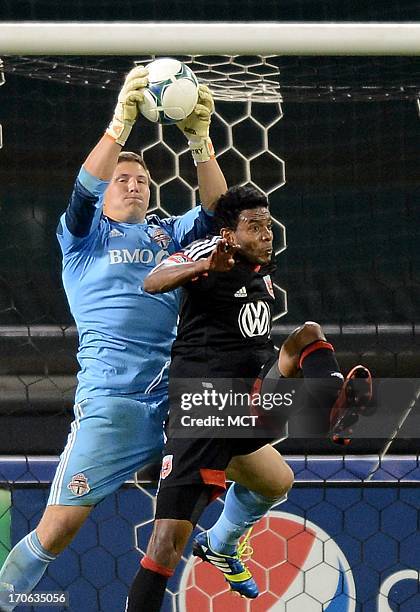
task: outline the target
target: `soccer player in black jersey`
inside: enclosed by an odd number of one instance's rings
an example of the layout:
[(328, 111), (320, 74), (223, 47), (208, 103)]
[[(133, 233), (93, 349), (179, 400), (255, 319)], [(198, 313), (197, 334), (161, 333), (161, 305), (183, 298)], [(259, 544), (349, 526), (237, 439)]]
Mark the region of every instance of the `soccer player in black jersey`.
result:
[[(273, 247), (273, 237), (268, 202), (265, 196), (251, 187), (232, 187), (216, 203), (214, 222), (221, 235), (198, 241), (167, 259), (153, 270), (145, 280), (144, 289), (151, 293), (166, 292), (182, 285), (183, 293), (177, 337), (173, 345), (170, 379), (257, 378), (262, 370), (275, 369), (279, 377), (295, 376), (300, 368), (314, 387), (307, 390), (315, 396), (316, 405), (329, 415), (332, 406), (342, 403), (343, 380), (331, 345), (318, 324), (309, 322), (298, 328), (287, 338), (278, 355), (270, 338), (272, 310), (275, 301), (270, 275)], [(221, 570), (233, 590), (246, 597), (255, 598), (259, 589), (237, 551), (238, 539), (273, 506), (285, 500), (293, 481), (293, 473), (278, 451), (261, 438), (233, 439), (218, 437), (187, 438), (171, 437), (171, 424), (179, 415), (182, 406), (171, 403), (167, 439), (165, 446), (153, 533), (145, 556), (130, 589), (127, 612), (159, 612), (168, 578), (172, 575), (199, 516), (209, 502), (225, 490), (225, 477), (234, 481), (227, 493), (223, 513), (211, 530), (198, 535), (193, 546), (193, 553)]]

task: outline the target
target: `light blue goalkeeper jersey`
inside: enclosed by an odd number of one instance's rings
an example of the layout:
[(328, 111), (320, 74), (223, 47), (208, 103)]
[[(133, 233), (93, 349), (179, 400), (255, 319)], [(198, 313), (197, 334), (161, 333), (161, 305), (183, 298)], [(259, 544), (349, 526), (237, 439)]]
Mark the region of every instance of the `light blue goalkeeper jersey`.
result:
[(80, 365), (76, 402), (95, 396), (111, 395), (135, 397), (148, 393), (160, 391), (166, 386), (171, 344), (175, 337), (179, 300), (178, 291), (152, 296), (143, 291), (143, 279), (159, 262), (188, 244), (210, 232), (211, 216), (199, 205), (182, 216), (161, 219), (156, 215), (148, 215), (144, 223), (130, 224), (113, 221), (102, 214), (103, 196), (108, 183), (95, 178), (82, 168), (76, 180), (70, 202), (58, 225), (57, 235), (63, 254), (63, 281), (69, 304), (79, 332), (78, 360)]

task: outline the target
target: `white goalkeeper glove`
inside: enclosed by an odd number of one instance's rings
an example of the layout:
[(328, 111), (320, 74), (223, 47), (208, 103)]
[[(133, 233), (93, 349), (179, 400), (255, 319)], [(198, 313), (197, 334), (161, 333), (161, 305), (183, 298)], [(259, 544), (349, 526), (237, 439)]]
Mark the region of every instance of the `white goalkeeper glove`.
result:
[(143, 101), (144, 95), (144, 89), (148, 83), (148, 73), (147, 69), (141, 66), (137, 66), (130, 71), (126, 77), (124, 84), (118, 96), (117, 104), (114, 111), (114, 115), (106, 131), (107, 134), (123, 147), (139, 114), (138, 105)]
[(176, 123), (177, 126), (186, 137), (195, 163), (204, 162), (214, 157), (214, 150), (209, 134), (211, 115), (214, 111), (214, 103), (212, 95), (208, 87), (204, 85), (200, 85), (199, 87), (197, 104), (191, 114), (185, 119)]

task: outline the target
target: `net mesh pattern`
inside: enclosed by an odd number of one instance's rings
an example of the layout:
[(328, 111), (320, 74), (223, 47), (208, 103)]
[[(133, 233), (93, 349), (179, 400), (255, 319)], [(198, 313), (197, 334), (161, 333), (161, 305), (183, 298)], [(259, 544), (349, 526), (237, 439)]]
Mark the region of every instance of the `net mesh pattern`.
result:
[[(269, 610), (320, 612), (332, 606), (351, 611), (370, 612), (384, 609), (417, 610), (420, 600), (418, 583), (419, 549), (417, 545), (419, 513), (418, 496), (419, 458), (414, 456), (402, 460), (394, 456), (380, 462), (373, 456), (360, 462), (348, 462), (342, 457), (318, 460), (313, 458), (287, 457), (295, 472), (296, 482), (285, 503), (275, 507), (255, 527), (250, 540), (254, 553), (247, 563), (259, 586), (261, 594), (254, 602), (231, 595), (221, 573), (192, 557), (190, 540), (174, 577), (169, 581), (162, 612), (213, 612), (229, 609), (235, 612), (265, 612)], [(125, 598), (132, 578), (138, 568), (139, 553), (144, 554), (151, 531), (155, 501), (155, 488), (140, 475), (134, 484), (128, 484), (97, 506), (73, 542), (49, 567), (38, 588), (42, 591), (69, 592), (71, 610), (87, 612), (113, 612), (124, 609)], [(13, 544), (35, 527), (45, 504), (49, 479), (55, 464), (46, 458), (0, 458), (0, 559), (11, 548), (8, 533), (11, 518)], [(222, 511), (222, 501), (218, 500), (204, 512), (194, 533), (210, 527)], [(7, 496), (10, 487), (13, 492), (11, 509)], [(30, 606), (24, 609), (34, 612), (44, 608)], [(367, 480), (368, 473), (375, 473), (372, 481)]]
[[(419, 67), (417, 58), (245, 58), (189, 58), (203, 82), (209, 81), (218, 102), (211, 135), (229, 182), (252, 182), (271, 195), (279, 268), (276, 279), (280, 301), (275, 337), (279, 343), (295, 325), (307, 319), (319, 319), (336, 345), (343, 368), (361, 360), (382, 376), (417, 376), (419, 355), (417, 313), (419, 300), (418, 217), (418, 117)], [(37, 525), (44, 507), (52, 474), (45, 476), (29, 458), (16, 458), (16, 453), (60, 453), (67, 435), (75, 384), (77, 337), (60, 282), (60, 258), (53, 233), (81, 161), (106, 125), (124, 74), (138, 58), (4, 57), (6, 85), (0, 89), (3, 132), (0, 171), (0, 449), (9, 456), (0, 458), (0, 559), (8, 552), (9, 506), (5, 496), (12, 492), (12, 545)], [(303, 482), (292, 490), (287, 504), (277, 508), (323, 526), (329, 538), (317, 534), (311, 566), (299, 571), (293, 592), (285, 595), (285, 610), (320, 612), (328, 607), (331, 592), (319, 588), (324, 577), (329, 585), (337, 583), (337, 569), (329, 556), (334, 540), (345, 551), (356, 583), (359, 612), (392, 608), (406, 611), (419, 609), (418, 489), (405, 482), (407, 474), (418, 488), (419, 458), (412, 457), (409, 468), (380, 466), (396, 486), (344, 485), (343, 465), (324, 462), (327, 470), (314, 469), (305, 458), (296, 473)], [(137, 488), (124, 488), (99, 504), (73, 544), (51, 565), (40, 587), (44, 590), (70, 590), (73, 610), (111, 612), (123, 608), (128, 586), (138, 567), (138, 551), (144, 552), (151, 530), (155, 492), (138, 477)], [(236, 3), (196, 1), (193, 7), (183, 0), (165, 4), (167, 19), (404, 21), (418, 19), (418, 2), (407, 0), (392, 3), (316, 2), (277, 1)], [(261, 522), (251, 542), (257, 552), (252, 567), (264, 595), (253, 604), (231, 598), (218, 574), (206, 582), (201, 565), (193, 565), (187, 549), (180, 572), (190, 563), (185, 592), (194, 598), (193, 610), (275, 610), (280, 588), (276, 578), (304, 529), (280, 534), (276, 516)], [(141, 131), (134, 133), (129, 147), (143, 150), (153, 170), (154, 205), (164, 213), (179, 213), (194, 205), (198, 194), (194, 171), (180, 134), (142, 123)], [(50, 0), (19, 2), (3, 1), (2, 19), (89, 20), (115, 18), (115, 1), (59, 3)], [(393, 588), (386, 602), (380, 599), (380, 589), (387, 577), (401, 571), (415, 572), (408, 589)], [(169, 586), (164, 610), (173, 612), (181, 606), (179, 573)], [(142, 3), (142, 19), (161, 19), (161, 4), (148, 0)], [(120, 3), (118, 19), (139, 20), (132, 2)], [(221, 510), (220, 501), (200, 522), (199, 528), (209, 528)], [(407, 453), (418, 453), (418, 440), (396, 448)], [(309, 488), (304, 477), (318, 478), (319, 487)], [(5, 81), (0, 65), (0, 86)]]
[[(319, 320), (335, 343), (343, 370), (362, 360), (379, 376), (416, 376), (417, 343), (416, 308), (420, 295), (418, 272), (417, 188), (416, 184), (418, 119), (416, 107), (404, 88), (418, 76), (411, 58), (260, 58), (250, 57), (236, 58), (196, 56), (194, 69), (211, 83), (219, 69), (234, 70), (245, 76), (259, 67), (277, 73), (274, 97), (262, 103), (250, 97), (217, 101), (211, 131), (218, 159), (230, 183), (252, 183), (269, 195), (274, 223), (277, 269), (274, 280), (278, 299), (275, 336), (278, 345), (297, 324), (307, 320)], [(133, 58), (6, 58), (5, 63), (6, 84), (1, 88), (4, 144), (0, 172), (0, 328), (1, 340), (0, 375), (4, 391), (0, 404), (3, 422), (1, 446), (11, 452), (60, 452), (67, 432), (75, 383), (77, 339), (60, 280), (61, 258), (54, 234), (58, 217), (65, 208), (78, 167), (103, 130), (115, 104), (115, 96), (125, 74), (133, 64)], [(163, 127), (140, 119), (128, 143), (129, 148), (141, 151), (152, 171), (152, 209), (162, 214), (179, 214), (195, 205), (198, 195), (196, 173), (184, 138), (174, 126)], [(383, 88), (384, 96), (338, 96), (339, 87), (349, 88), (354, 92), (367, 84)], [(51, 426), (55, 433), (47, 442), (36, 432)], [(384, 95), (400, 83), (398, 100)]]
[[(292, 328), (306, 319), (319, 320), (336, 346), (343, 369), (360, 360), (381, 376), (417, 376), (419, 355), (417, 315), (420, 288), (417, 220), (418, 216), (418, 118), (419, 68), (417, 58), (332, 58), (192, 56), (184, 58), (215, 93), (217, 109), (212, 128), (213, 142), (229, 183), (253, 183), (270, 195), (275, 223), (277, 262), (276, 285), (279, 305), (274, 336), (279, 345)], [(37, 525), (45, 504), (51, 475), (44, 477), (28, 458), (17, 461), (16, 453), (60, 453), (67, 435), (75, 385), (77, 336), (60, 281), (60, 258), (53, 233), (81, 161), (106, 125), (123, 77), (136, 60), (146, 62), (147, 58), (67, 57), (3, 57), (6, 85), (0, 89), (3, 136), (0, 171), (0, 449), (10, 455), (0, 459), (0, 494), (12, 491), (12, 544)], [(393, 483), (390, 488), (359, 482), (343, 485), (343, 465), (324, 462), (327, 470), (312, 469), (304, 458), (298, 477), (302, 482), (292, 490), (287, 504), (277, 508), (326, 529), (327, 539), (317, 530), (310, 567), (298, 569), (293, 547), (305, 531), (302, 523), (289, 532), (279, 530), (279, 516), (272, 515), (258, 526), (251, 541), (257, 555), (250, 563), (263, 594), (254, 604), (232, 598), (219, 574), (193, 562), (187, 549), (178, 573), (169, 585), (164, 610), (255, 610), (277, 609), (280, 590), (279, 573), (292, 564), (297, 576), (292, 590), (286, 590), (281, 610), (321, 612), (329, 607), (332, 584), (361, 612), (383, 609), (417, 610), (420, 606), (418, 584), (418, 489), (418, 458), (412, 457), (412, 483), (405, 482), (407, 471), (379, 463)], [(138, 477), (137, 488), (124, 488), (98, 505), (76, 540), (50, 568), (40, 587), (44, 590), (69, 590), (74, 610), (110, 612), (123, 608), (128, 586), (138, 567), (138, 551), (145, 552), (152, 525), (155, 492)], [(197, 1), (192, 15), (190, 2), (167, 4), (167, 17), (187, 19), (374, 20), (416, 20), (418, 2), (373, 3), (325, 2), (321, 9), (310, 2), (266, 2), (262, 12), (258, 0), (237, 4), (216, 0), (212, 3)], [(178, 214), (197, 203), (197, 183), (185, 143), (177, 131), (143, 123), (130, 142), (130, 148), (142, 150), (153, 172), (153, 206), (164, 214)], [(115, 15), (115, 2), (60, 4), (52, 1), (18, 3), (4, 0), (3, 19), (11, 19), (100, 19)], [(357, 600), (347, 591), (330, 556), (334, 541), (345, 551), (357, 589)], [(9, 506), (0, 495), (0, 558), (11, 548), (7, 537)], [(380, 600), (388, 576), (409, 571), (410, 588), (395, 588)], [(161, 19), (159, 3), (147, 0), (141, 4), (143, 19)], [(221, 510), (220, 501), (201, 519), (199, 528), (209, 528)], [(390, 448), (406, 453), (418, 453), (418, 440), (406, 440)], [(120, 6), (118, 18), (139, 20), (131, 2)], [(382, 439), (355, 451), (389, 450)], [(307, 444), (293, 452), (319, 452), (320, 447)], [(318, 478), (319, 486), (310, 488), (304, 477)], [(184, 594), (180, 596), (180, 580), (185, 568)]]
[[(242, 56), (212, 55), (177, 56), (192, 68), (201, 82), (211, 87), (216, 100), (240, 101), (249, 99), (262, 102), (281, 102), (283, 98), (291, 102), (362, 100), (416, 100), (419, 96), (420, 65), (416, 58), (398, 57), (375, 58), (369, 57), (316, 57)], [(5, 60), (6, 73), (22, 75), (30, 78), (114, 90), (119, 88), (124, 73), (128, 71), (133, 61), (139, 64), (146, 64), (156, 57), (152, 55), (137, 57), (49, 57), (8, 56)]]

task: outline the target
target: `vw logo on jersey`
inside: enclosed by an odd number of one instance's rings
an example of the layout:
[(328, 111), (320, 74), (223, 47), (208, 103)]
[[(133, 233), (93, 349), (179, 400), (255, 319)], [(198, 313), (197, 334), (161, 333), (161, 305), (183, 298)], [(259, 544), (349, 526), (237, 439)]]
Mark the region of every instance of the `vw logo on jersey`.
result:
[[(274, 612), (354, 612), (356, 608), (356, 593), (354, 579), (348, 562), (344, 554), (332, 537), (315, 524), (299, 516), (283, 512), (272, 511), (255, 526), (250, 542), (254, 552), (253, 558), (247, 564), (259, 584), (261, 595), (254, 601), (249, 601), (247, 610)], [(180, 612), (195, 610), (206, 612), (213, 610), (228, 610), (232, 612), (239, 612), (245, 610), (242, 599), (232, 597), (231, 592), (221, 572), (191, 556), (186, 563), (180, 583), (179, 608)]]
[(270, 331), (270, 309), (267, 303), (263, 301), (259, 301), (257, 302), (244, 304), (240, 310), (238, 319), (240, 331), (244, 337), (251, 337), (268, 335)]

